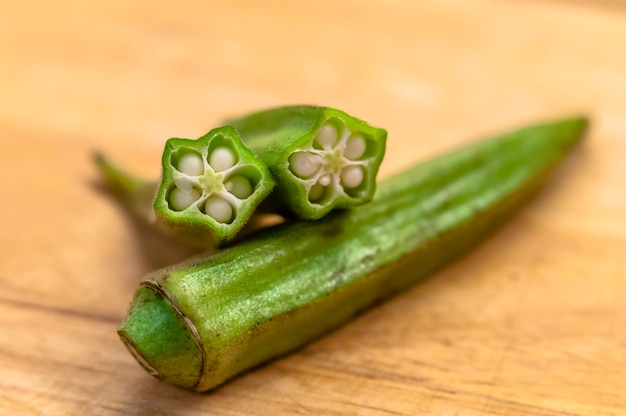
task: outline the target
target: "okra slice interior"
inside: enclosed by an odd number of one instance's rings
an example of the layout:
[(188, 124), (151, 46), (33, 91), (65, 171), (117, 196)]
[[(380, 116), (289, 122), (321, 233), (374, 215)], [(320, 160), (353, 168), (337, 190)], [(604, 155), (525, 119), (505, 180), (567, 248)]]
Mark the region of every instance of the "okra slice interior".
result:
[(376, 187), (376, 176), (384, 155), (387, 135), (386, 130), (370, 126), (364, 121), (333, 108), (309, 106), (287, 106), (259, 112), (228, 122), (238, 130), (244, 141), (268, 166), (278, 184), (274, 195), (287, 205), (291, 211), (301, 218), (318, 219), (335, 208), (345, 208), (369, 202), (373, 198)]
[(180, 232), (190, 234), (198, 238), (213, 238), (219, 242), (231, 240), (245, 224), (261, 201), (269, 194), (275, 183), (268, 169), (242, 142), (237, 132), (231, 126), (224, 126), (212, 130), (204, 136), (196, 140), (176, 138), (169, 139), (166, 143), (162, 159), (162, 179), (154, 203), (154, 208), (158, 219), (175, 228)]

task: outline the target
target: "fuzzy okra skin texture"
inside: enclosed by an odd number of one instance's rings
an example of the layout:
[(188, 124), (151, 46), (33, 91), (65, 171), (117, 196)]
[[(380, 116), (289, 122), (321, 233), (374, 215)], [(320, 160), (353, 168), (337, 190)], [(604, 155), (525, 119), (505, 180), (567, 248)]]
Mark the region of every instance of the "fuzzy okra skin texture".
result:
[(232, 240), (252, 215), (256, 208), (275, 186), (275, 182), (268, 169), (243, 143), (238, 133), (231, 126), (224, 126), (212, 130), (201, 138), (195, 140), (175, 138), (169, 139), (166, 143), (162, 159), (162, 179), (154, 201), (154, 208), (157, 220), (163, 223), (174, 232), (201, 246), (209, 246), (214, 243), (218, 244)]
[(585, 118), (573, 118), (532, 126), (480, 142), (411, 168), (382, 182), (373, 202), (354, 209), (335, 212), (316, 222), (295, 222), (267, 230), (256, 237), (207, 257), (202, 257), (149, 274), (137, 290), (132, 306), (117, 332), (131, 352), (149, 373), (167, 382), (198, 391), (210, 390), (240, 373), (301, 346), (337, 327), (370, 305), (413, 284), (475, 245), (482, 237), (506, 220), (545, 180), (557, 163), (582, 136), (588, 123)]
[(285, 106), (257, 112), (238, 119), (229, 120), (229, 124), (236, 128), (244, 141), (270, 169), (278, 184), (271, 198), (275, 209), (281, 210), (277, 200), (285, 204), (295, 216), (306, 219), (319, 219), (335, 208), (344, 208), (359, 205), (371, 201), (376, 190), (376, 176), (384, 155), (387, 135), (386, 130), (370, 126), (364, 121), (333, 108), (310, 106)]

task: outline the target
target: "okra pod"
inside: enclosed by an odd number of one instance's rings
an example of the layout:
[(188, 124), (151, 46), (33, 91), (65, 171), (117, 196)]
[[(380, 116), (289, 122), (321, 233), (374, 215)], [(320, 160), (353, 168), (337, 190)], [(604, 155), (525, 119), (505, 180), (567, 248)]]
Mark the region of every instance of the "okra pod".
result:
[(96, 161), (108, 183), (115, 187), (125, 203), (135, 215), (195, 246), (210, 247), (232, 240), (246, 223), (262, 200), (270, 193), (275, 183), (266, 166), (244, 145), (236, 131), (230, 125), (214, 129), (198, 139), (171, 138), (166, 142), (162, 158), (162, 174), (160, 184), (137, 179), (119, 169), (101, 156)]
[(149, 274), (138, 289), (131, 307), (118, 332), (129, 350), (149, 373), (167, 382), (197, 391), (212, 389), (240, 373), (301, 346), (337, 327), (367, 307), (411, 285), (466, 251), (506, 219), (542, 184), (553, 167), (581, 137), (588, 123), (585, 118), (572, 118), (529, 127), (480, 142), (411, 168), (382, 182), (373, 202), (354, 209), (335, 212), (316, 222), (304, 221), (283, 224), (210, 256), (202, 257)]
[(304, 106), (289, 106), (260, 111), (228, 122), (238, 130), (245, 142), (269, 168), (278, 184), (269, 201), (277, 211), (282, 209), (279, 203), (285, 204), (289, 211), (302, 219), (318, 219), (333, 209), (349, 207), (369, 202), (375, 193), (377, 172), (384, 156), (387, 133), (384, 129), (372, 127), (365, 122), (339, 110), (326, 107)]

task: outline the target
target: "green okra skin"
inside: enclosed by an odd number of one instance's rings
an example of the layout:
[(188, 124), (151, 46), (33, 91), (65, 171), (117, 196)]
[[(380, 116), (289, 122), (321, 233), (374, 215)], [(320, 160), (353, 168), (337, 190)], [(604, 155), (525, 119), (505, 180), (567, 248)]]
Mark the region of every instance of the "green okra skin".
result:
[(269, 168), (278, 185), (268, 202), (273, 202), (273, 209), (283, 204), (296, 216), (305, 219), (319, 219), (335, 208), (344, 208), (359, 205), (371, 201), (376, 190), (376, 176), (384, 155), (387, 135), (386, 130), (370, 126), (366, 122), (337, 109), (304, 105), (280, 107), (257, 112), (228, 122), (241, 134), (244, 141)]
[(316, 222), (303, 221), (284, 224), (210, 256), (205, 256), (149, 274), (138, 289), (131, 307), (118, 332), (130, 351), (151, 374), (167, 382), (198, 391), (212, 389), (244, 371), (295, 349), (339, 326), (367, 307), (413, 284), (469, 249), (488, 233), (502, 223), (534, 193), (565, 154), (580, 139), (587, 127), (587, 119), (572, 118), (533, 126), (485, 140), (413, 167), (382, 182), (373, 202), (351, 210), (337, 211)]
[(202, 245), (220, 244), (232, 240), (247, 222), (256, 208), (275, 186), (275, 182), (266, 166), (243, 143), (237, 132), (231, 126), (222, 126), (195, 140), (176, 138), (169, 139), (166, 143), (162, 159), (162, 177), (153, 205), (157, 220), (164, 224), (174, 232)]

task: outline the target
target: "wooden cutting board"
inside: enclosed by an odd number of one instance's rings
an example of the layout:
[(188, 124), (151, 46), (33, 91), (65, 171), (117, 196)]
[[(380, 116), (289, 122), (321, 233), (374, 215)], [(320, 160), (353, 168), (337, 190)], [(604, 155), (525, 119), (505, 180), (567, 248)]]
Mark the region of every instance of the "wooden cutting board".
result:
[[(525, 2), (474, 0), (414, 1), (192, 1), (176, 6), (171, 2), (62, 1), (58, 2), (0, 0), (0, 415), (275, 415), (280, 414), (447, 415), (626, 415), (626, 50), (626, 2)], [(291, 355), (245, 375), (210, 394), (194, 394), (158, 382), (140, 369), (114, 333), (143, 274), (189, 256), (133, 225), (118, 205), (99, 189), (90, 156), (99, 149), (143, 176), (157, 178), (163, 142), (170, 137), (198, 137), (227, 117), (263, 107), (296, 102), (335, 106), (389, 130), (389, 147), (380, 177), (486, 134), (557, 116), (586, 112), (594, 119), (591, 133), (539, 198), (476, 250), (422, 284), (363, 315), (341, 329)]]

